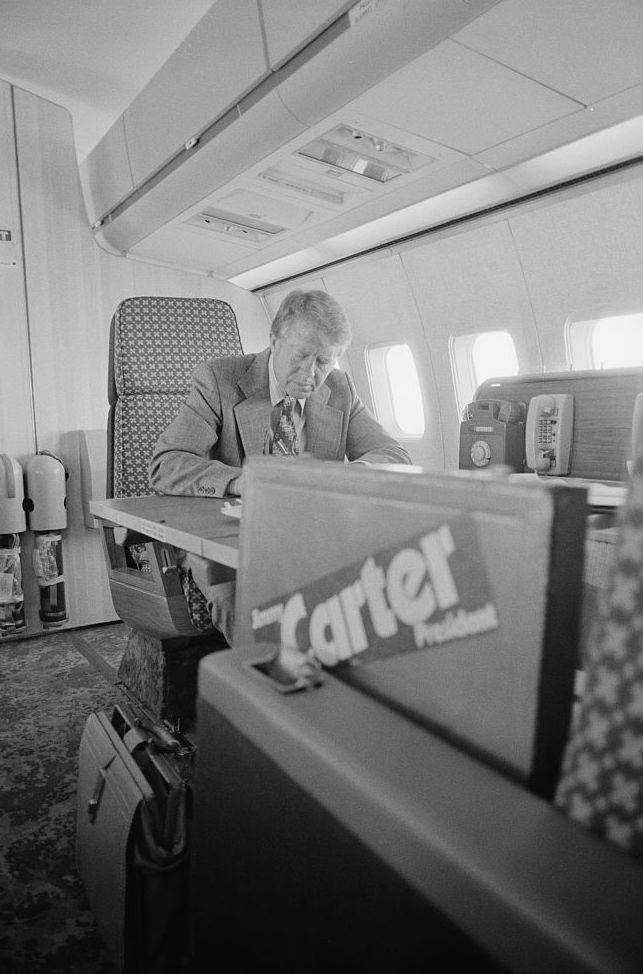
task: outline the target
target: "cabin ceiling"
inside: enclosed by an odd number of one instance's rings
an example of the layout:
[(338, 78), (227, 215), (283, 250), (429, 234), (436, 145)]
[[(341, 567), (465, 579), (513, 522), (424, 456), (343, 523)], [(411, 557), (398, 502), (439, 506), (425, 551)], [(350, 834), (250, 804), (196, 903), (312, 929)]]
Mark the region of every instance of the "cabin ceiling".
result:
[(212, 0), (62, 0), (0, 0), (0, 78), (67, 108), (72, 115), (77, 155), (81, 162), (212, 5)]
[[(355, 4), (324, 0), (222, 0), (212, 3), (58, 1), (54, 3), (25, 1), (7, 6), (18, 41), (14, 46), (6, 30), (0, 46), (0, 76), (68, 107), (74, 119), (84, 190), (97, 241), (112, 252), (188, 267), (252, 288), (346, 257), (373, 246), (643, 155), (643, 4), (638, 0), (367, 0)], [(61, 29), (62, 10), (70, 17), (78, 49)], [(105, 128), (95, 148), (97, 126)]]

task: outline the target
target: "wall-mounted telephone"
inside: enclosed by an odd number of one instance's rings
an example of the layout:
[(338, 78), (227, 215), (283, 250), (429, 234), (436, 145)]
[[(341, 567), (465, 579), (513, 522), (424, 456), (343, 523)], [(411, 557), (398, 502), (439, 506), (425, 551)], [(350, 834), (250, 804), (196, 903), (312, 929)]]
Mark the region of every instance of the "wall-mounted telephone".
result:
[(498, 464), (511, 467), (514, 471), (522, 472), (524, 464), (524, 433), (525, 403), (505, 400), (475, 400), (464, 408), (460, 431), (459, 469), (481, 469), (493, 464)]
[(528, 407), (525, 434), (526, 460), (528, 466), (539, 474), (560, 476), (568, 473), (573, 429), (573, 396), (569, 394), (547, 394), (535, 396), (531, 399)]

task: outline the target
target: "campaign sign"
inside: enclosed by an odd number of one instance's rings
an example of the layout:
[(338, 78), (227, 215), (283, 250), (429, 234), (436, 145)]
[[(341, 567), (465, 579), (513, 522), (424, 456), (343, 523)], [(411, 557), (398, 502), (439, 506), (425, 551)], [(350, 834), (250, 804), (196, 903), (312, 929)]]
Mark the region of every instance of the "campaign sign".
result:
[(386, 657), (429, 648), (498, 628), (499, 619), (481, 554), (475, 523), (471, 517), (461, 516), (361, 560), (252, 610), (251, 621), (255, 640), (312, 652), (324, 666), (331, 666), (359, 655), (361, 659)]

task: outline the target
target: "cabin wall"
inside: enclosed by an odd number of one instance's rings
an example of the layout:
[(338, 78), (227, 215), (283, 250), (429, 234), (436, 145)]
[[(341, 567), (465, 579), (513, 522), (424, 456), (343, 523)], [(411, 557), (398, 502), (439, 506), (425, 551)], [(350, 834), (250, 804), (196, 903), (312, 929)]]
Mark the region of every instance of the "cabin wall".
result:
[[(114, 309), (126, 297), (149, 294), (218, 297), (228, 300), (237, 313), (244, 350), (265, 347), (269, 325), (258, 298), (225, 282), (194, 273), (125, 259), (100, 250), (93, 239), (81, 195), (71, 121), (67, 111), (30, 93), (0, 82), (0, 227), (13, 229), (11, 243), (0, 242), (0, 300), (2, 308), (2, 408), (0, 412), (0, 452), (12, 455), (24, 466), (32, 454), (44, 448), (63, 458), (69, 473), (67, 484), (68, 525), (63, 534), (63, 557), (70, 628), (115, 619), (98, 532), (84, 522), (80, 466), (80, 431), (106, 429), (109, 326)], [(38, 587), (31, 566), (33, 536), (28, 530), (21, 538), (27, 634), (41, 631)]]
[(26, 296), (24, 287), (18, 182), (14, 137), (11, 86), (0, 81), (0, 223), (0, 228), (3, 232), (0, 241), (0, 316), (2, 339), (0, 355), (2, 406), (0, 413), (0, 451), (14, 455), (28, 453), (33, 445), (29, 375), (30, 364), (28, 334), (24, 326), (26, 315)]
[(423, 438), (403, 440), (415, 463), (434, 469), (458, 468), (459, 418), (448, 341), (454, 335), (505, 329), (514, 337), (521, 374), (568, 370), (564, 328), (569, 317), (582, 320), (643, 310), (643, 166), (601, 178), (443, 230), (429, 233), (260, 291), (269, 312), (290, 287), (324, 287), (346, 306), (355, 336), (348, 357), (362, 396), (372, 406), (365, 367), (365, 350), (376, 342), (401, 340), (410, 343), (421, 375), (427, 429)]

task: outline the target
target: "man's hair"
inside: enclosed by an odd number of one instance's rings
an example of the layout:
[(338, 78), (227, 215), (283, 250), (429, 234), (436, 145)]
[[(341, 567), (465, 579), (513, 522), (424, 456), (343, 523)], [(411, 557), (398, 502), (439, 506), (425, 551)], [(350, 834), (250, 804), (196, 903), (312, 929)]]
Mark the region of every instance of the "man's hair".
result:
[(351, 327), (346, 314), (340, 304), (324, 290), (293, 290), (284, 298), (276, 313), (271, 326), (271, 338), (280, 338), (286, 335), (295, 319), (302, 318), (314, 325), (331, 343), (345, 348), (350, 344), (352, 337)]

